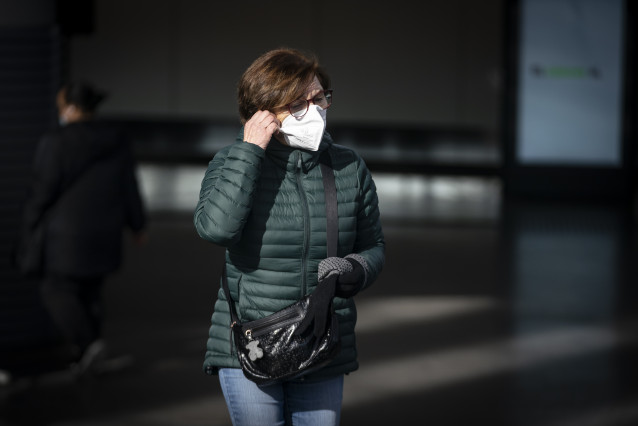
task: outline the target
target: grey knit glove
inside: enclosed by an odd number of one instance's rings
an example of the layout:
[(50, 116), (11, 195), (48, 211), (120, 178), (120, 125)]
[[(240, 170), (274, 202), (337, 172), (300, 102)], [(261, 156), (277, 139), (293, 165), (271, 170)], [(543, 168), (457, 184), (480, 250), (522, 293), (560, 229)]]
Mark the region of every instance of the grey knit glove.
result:
[(349, 254), (345, 258), (335, 257), (330, 257), (323, 260), (319, 263), (318, 270), (318, 281), (320, 282), (328, 277), (337, 276), (335, 295), (339, 297), (346, 298), (352, 297), (360, 291), (365, 285), (367, 278), (367, 263), (364, 258), (357, 254)]

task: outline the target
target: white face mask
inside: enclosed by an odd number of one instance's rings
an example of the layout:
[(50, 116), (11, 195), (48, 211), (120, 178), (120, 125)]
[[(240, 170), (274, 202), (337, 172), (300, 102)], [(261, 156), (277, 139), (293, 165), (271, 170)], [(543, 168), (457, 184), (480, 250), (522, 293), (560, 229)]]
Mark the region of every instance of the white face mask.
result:
[(326, 125), (326, 111), (320, 107), (313, 104), (309, 106), (307, 113), (300, 119), (290, 116), (285, 118), (279, 131), (283, 136), (287, 144), (294, 148), (299, 148), (314, 151), (318, 150)]

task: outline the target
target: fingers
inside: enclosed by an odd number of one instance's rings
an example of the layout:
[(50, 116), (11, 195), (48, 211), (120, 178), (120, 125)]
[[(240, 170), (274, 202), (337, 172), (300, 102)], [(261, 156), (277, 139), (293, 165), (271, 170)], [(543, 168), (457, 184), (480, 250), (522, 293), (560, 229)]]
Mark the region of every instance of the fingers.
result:
[(244, 127), (244, 141), (256, 144), (265, 149), (270, 141), (272, 135), (279, 131), (281, 124), (275, 115), (269, 111), (261, 110), (255, 113), (246, 123)]
[(278, 128), (280, 124), (275, 114), (268, 111), (258, 111), (253, 117), (262, 125), (267, 128), (269, 125), (274, 124)]
[(318, 266), (318, 280), (320, 281), (335, 274), (338, 275), (352, 271), (352, 264), (346, 259), (338, 257), (330, 257), (321, 261)]

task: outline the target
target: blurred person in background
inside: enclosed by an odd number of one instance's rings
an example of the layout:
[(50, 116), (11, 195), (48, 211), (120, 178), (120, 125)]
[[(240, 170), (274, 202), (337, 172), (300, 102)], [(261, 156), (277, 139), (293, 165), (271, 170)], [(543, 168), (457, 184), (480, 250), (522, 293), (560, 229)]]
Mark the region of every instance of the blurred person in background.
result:
[[(332, 92), (328, 75), (313, 58), (291, 49), (275, 49), (257, 58), (240, 79), (238, 90), (239, 111), (243, 127), (235, 142), (218, 152), (210, 163), (202, 182), (199, 202), (194, 215), (195, 227), (202, 238), (226, 248), (225, 262), (230, 293), (242, 321), (257, 320), (284, 308), (319, 288), (326, 277), (337, 275), (336, 290), (330, 297), (338, 316), (342, 350), (328, 365), (301, 378), (271, 385), (259, 386), (244, 376), (232, 345), (229, 309), (224, 293), (220, 289), (212, 318), (204, 365), (206, 373), (218, 375), (233, 424), (284, 425), (337, 425), (340, 419), (344, 376), (358, 368), (354, 331), (356, 319), (354, 296), (375, 281), (384, 264), (385, 249), (375, 185), (363, 159), (351, 149), (335, 144), (325, 131), (327, 110), (332, 102)], [(319, 162), (324, 150), (330, 155), (337, 189), (339, 241), (337, 257), (327, 257), (325, 225), (326, 217), (324, 190)]]
[(128, 139), (121, 132), (95, 120), (95, 111), (106, 96), (87, 83), (71, 83), (62, 87), (57, 94), (57, 106), (60, 126), (41, 137), (35, 156), (32, 185), (24, 210), (24, 230), (34, 229), (46, 215), (40, 291), (43, 303), (56, 327), (69, 345), (76, 368), (83, 372), (92, 370), (105, 358), (106, 350), (102, 334), (103, 318), (102, 286), (107, 275), (117, 270), (121, 263), (123, 229), (129, 227), (137, 243), (144, 240), (145, 214), (135, 174), (135, 164)]

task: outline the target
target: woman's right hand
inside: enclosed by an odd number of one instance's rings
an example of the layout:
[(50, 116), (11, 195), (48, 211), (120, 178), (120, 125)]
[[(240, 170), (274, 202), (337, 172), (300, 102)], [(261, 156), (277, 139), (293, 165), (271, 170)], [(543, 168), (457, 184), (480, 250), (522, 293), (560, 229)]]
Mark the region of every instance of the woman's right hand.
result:
[(261, 148), (265, 150), (274, 134), (278, 133), (281, 123), (277, 118), (276, 115), (268, 111), (259, 110), (244, 124), (244, 141), (250, 143), (260, 146)]

